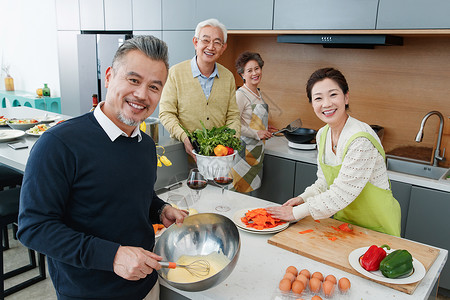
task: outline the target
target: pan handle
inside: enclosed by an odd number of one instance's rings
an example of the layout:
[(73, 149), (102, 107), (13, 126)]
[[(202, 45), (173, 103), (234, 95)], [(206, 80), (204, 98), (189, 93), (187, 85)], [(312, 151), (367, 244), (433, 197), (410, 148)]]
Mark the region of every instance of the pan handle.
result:
[(277, 134), (286, 130), (286, 128), (284, 128), (282, 129), (272, 133), (272, 135), (273, 135)]

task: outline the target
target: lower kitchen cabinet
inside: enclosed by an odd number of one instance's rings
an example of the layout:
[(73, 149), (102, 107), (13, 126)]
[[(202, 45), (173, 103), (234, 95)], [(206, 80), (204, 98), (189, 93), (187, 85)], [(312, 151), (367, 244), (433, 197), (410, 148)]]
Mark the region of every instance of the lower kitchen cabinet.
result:
[(294, 196), (297, 196), (304, 192), (305, 189), (309, 186), (313, 184), (317, 179), (317, 165), (313, 164), (306, 163), (300, 162), (296, 162), (295, 177)]
[(394, 181), (391, 180), (391, 188), (394, 198), (399, 202), (401, 209), (401, 237), (405, 237), (406, 224), (407, 220), (409, 205), (412, 185), (406, 183)]
[(261, 187), (252, 193), (252, 196), (277, 203), (282, 204), (294, 196), (294, 181), (296, 162), (292, 160), (282, 158), (269, 155), (266, 154), (264, 158), (263, 167), (263, 178)]
[[(450, 219), (448, 215), (450, 211), (450, 193), (419, 187), (413, 186), (411, 190), (411, 194), (408, 212), (408, 217), (406, 227), (405, 237), (409, 239), (445, 249), (450, 249), (450, 239), (447, 231), (450, 226)], [(442, 270), (439, 283), (439, 286), (446, 289), (450, 289), (450, 265), (448, 262)]]

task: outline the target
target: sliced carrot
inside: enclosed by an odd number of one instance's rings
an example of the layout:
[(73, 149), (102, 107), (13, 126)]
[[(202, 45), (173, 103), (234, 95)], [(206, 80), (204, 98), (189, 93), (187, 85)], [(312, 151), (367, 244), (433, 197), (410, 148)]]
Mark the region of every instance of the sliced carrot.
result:
[(334, 241), (337, 239), (337, 238), (333, 236), (333, 237), (328, 238), (329, 240)]
[(315, 222), (320, 223), (320, 220), (314, 220)]
[(276, 227), (277, 226), (286, 223), (277, 218), (273, 218), (271, 214), (269, 214), (266, 210), (262, 208), (257, 209), (249, 210), (241, 220), (247, 227), (252, 228), (259, 230)]
[(309, 233), (315, 231), (311, 229), (307, 229), (309, 230), (305, 230), (298, 233), (300, 234), (304, 234)]
[(352, 232), (353, 230), (353, 229), (352, 225), (351, 225), (347, 223), (344, 223), (340, 225), (339, 228), (340, 230), (348, 232)]
[(334, 230), (339, 231), (341, 230), (333, 226), (331, 226)]

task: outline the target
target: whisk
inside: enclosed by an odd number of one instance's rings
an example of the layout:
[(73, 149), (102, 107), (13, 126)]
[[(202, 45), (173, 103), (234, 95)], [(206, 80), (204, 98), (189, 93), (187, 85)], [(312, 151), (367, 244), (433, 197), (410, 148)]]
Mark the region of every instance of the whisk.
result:
[(189, 264), (179, 264), (172, 262), (167, 262), (163, 261), (159, 262), (163, 268), (169, 268), (174, 269), (177, 267), (181, 267), (185, 269), (192, 275), (196, 277), (203, 277), (208, 275), (210, 271), (210, 263), (207, 261), (202, 259), (200, 260), (196, 260)]

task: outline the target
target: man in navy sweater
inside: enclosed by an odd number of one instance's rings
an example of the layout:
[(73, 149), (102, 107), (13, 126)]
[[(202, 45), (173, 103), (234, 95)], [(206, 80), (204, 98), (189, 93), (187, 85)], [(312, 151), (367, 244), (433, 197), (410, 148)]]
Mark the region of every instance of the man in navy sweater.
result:
[(32, 149), (27, 164), (21, 191), (18, 238), (24, 245), (47, 255), (50, 275), (59, 299), (159, 299), (159, 287), (155, 270), (159, 270), (161, 257), (151, 252), (155, 239), (152, 223), (163, 223), (166, 227), (175, 222), (180, 224), (187, 214), (172, 207), (156, 196), (154, 189), (157, 165), (155, 142), (139, 130), (139, 124), (155, 110), (168, 74), (168, 55), (165, 43), (151, 36), (138, 36), (124, 42), (117, 51), (111, 67), (106, 70), (106, 99), (94, 111), (58, 124), (41, 136)]

